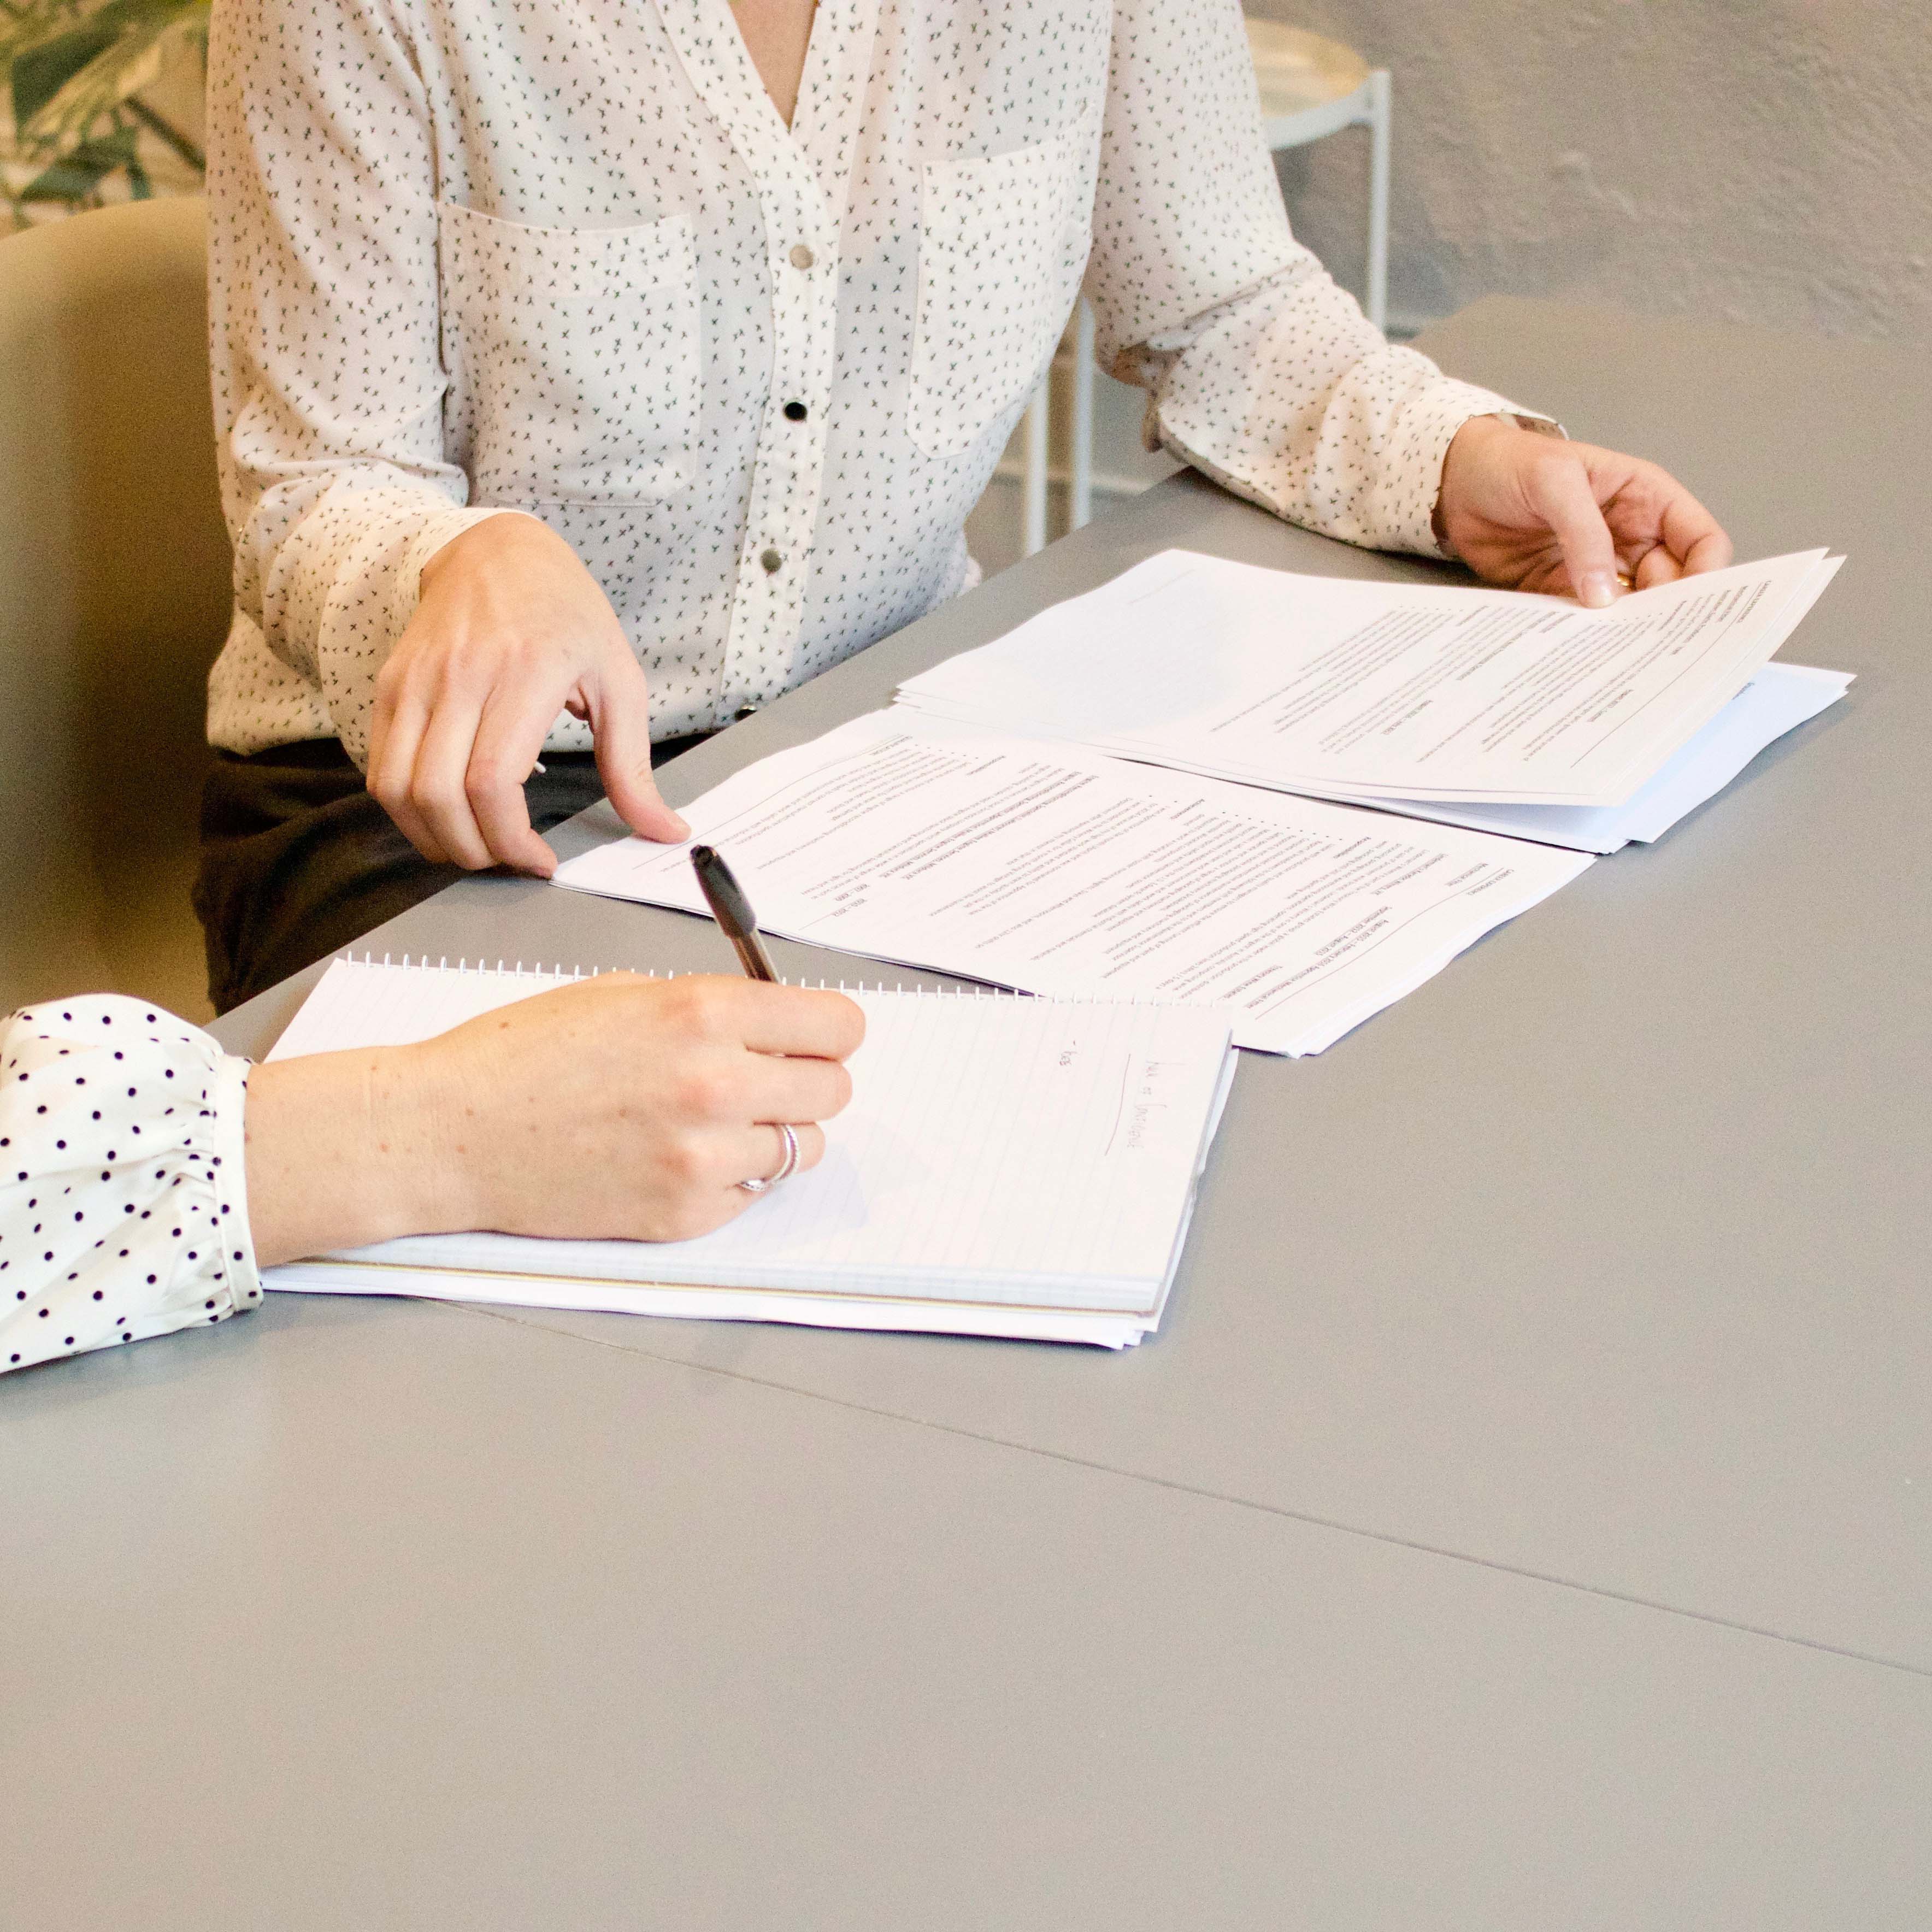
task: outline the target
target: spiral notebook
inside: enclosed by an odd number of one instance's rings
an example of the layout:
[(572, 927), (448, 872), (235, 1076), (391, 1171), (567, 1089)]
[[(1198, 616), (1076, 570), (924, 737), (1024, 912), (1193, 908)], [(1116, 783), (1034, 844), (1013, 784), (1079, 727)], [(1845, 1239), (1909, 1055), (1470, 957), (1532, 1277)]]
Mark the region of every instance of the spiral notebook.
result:
[[(845, 989), (866, 1009), (868, 1035), (851, 1062), (854, 1101), (828, 1125), (826, 1155), (708, 1235), (680, 1243), (547, 1240), (489, 1233), (412, 1237), (268, 1270), (266, 1286), (280, 1291), (404, 1295), (540, 1306), (1130, 1346), (1158, 1327), (1178, 1264), (1199, 1179), (1233, 1073), (1229, 1019), (1219, 1009), (861, 988)], [(495, 965), (340, 959), (333, 962), (269, 1058), (416, 1041), (586, 975)]]

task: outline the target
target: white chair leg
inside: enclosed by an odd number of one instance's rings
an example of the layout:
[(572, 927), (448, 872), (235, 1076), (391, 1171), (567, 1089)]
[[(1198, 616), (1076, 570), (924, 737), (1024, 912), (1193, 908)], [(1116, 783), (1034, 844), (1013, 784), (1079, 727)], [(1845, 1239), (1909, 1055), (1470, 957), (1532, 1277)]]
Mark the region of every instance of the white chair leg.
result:
[(1046, 546), (1048, 482), (1048, 425), (1052, 374), (1050, 364), (1028, 405), (1024, 417), (1022, 554), (1030, 556)]
[(1386, 329), (1392, 92), (1391, 76), (1388, 70), (1376, 70), (1370, 78), (1370, 101), (1371, 169), (1368, 239), (1366, 313), (1369, 320), (1378, 331)]
[(1078, 304), (1076, 326), (1072, 420), (1070, 528), (1077, 530), (1084, 526), (1092, 518), (1092, 476), (1094, 449), (1094, 365), (1095, 317), (1090, 305), (1084, 298)]

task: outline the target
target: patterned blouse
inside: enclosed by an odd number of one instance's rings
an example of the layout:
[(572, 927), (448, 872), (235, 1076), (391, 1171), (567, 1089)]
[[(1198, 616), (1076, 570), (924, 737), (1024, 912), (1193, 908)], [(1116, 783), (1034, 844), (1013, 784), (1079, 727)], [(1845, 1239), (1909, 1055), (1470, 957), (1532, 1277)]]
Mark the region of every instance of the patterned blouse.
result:
[(0, 1022), (0, 1372), (222, 1318), (259, 1304), (261, 1293), (248, 1226), (242, 1122), (247, 1063), (226, 1055), (208, 1035), (158, 1009), (116, 996), (88, 996), (27, 1009)]
[[(418, 572), (436, 547), (496, 507), (534, 513), (568, 540), (608, 591), (649, 675), (656, 736), (725, 723), (920, 616), (973, 580), (963, 529), (1083, 287), (1094, 305), (1102, 364), (1149, 389), (1149, 438), (1279, 514), (1357, 543), (1433, 554), (1430, 519), (1448, 442), (1468, 417), (1510, 406), (1383, 340), (1290, 233), (1268, 153), (1237, 0), (820, 0), (791, 128), (772, 107), (724, 0), (221, 0), (210, 50), (211, 316), (224, 492), (236, 542), (236, 616), (211, 684), (211, 737), (234, 752), (332, 736), (364, 760), (375, 675), (415, 607)], [(561, 716), (550, 748), (585, 748), (588, 728)]]
[[(1447, 445), (1468, 417), (1514, 406), (1385, 343), (1290, 235), (1267, 153), (1236, 0), (820, 0), (792, 128), (776, 115), (722, 0), (221, 0), (211, 40), (211, 319), (223, 486), (236, 550), (236, 618), (211, 683), (211, 737), (238, 752), (329, 736), (364, 758), (376, 673), (413, 610), (422, 562), (457, 532), (503, 508), (536, 514), (571, 542), (608, 592), (651, 679), (654, 733), (667, 736), (728, 722), (919, 616), (972, 580), (962, 530), (1082, 288), (1094, 304), (1102, 364), (1148, 389), (1148, 436), (1274, 512), (1357, 543), (1426, 552)], [(244, 1066), (199, 1030), (131, 1000), (89, 997), (0, 1020), (0, 1370), (222, 1318), (260, 1301), (243, 1190)], [(585, 728), (563, 716), (550, 746), (584, 748)]]

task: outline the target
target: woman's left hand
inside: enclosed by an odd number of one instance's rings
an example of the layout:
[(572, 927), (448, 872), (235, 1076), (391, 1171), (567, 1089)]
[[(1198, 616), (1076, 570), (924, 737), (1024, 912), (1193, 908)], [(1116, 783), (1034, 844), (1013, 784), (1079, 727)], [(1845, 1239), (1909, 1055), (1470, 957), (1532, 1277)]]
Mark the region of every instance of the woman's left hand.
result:
[(1444, 546), (1486, 580), (1512, 588), (1573, 596), (1593, 608), (1609, 605), (1618, 595), (1619, 573), (1638, 589), (1724, 567), (1732, 561), (1732, 543), (1715, 520), (1684, 487), (1658, 465), (1613, 452), (1526, 430), (1516, 423), (1492, 416), (1472, 418), (1456, 433), (1445, 458), (1436, 524)]

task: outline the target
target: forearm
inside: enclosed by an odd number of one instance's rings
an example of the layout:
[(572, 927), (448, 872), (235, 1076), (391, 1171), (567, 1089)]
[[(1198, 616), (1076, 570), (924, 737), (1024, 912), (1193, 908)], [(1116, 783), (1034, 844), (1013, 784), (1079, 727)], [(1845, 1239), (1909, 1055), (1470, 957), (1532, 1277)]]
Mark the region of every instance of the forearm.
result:
[(804, 1168), (823, 1154), (821, 1120), (840, 1110), (851, 1090), (842, 1065), (863, 1036), (863, 1014), (838, 994), (698, 976), (661, 981), (620, 972), (519, 1000), (413, 1046), (302, 1056), (250, 1068), (206, 1033), (142, 1003), (107, 996), (76, 998), (0, 1021), (0, 1372), (223, 1319), (260, 1303), (260, 1267), (406, 1235), (478, 1229), (578, 1238), (680, 1240), (709, 1232), (748, 1204), (741, 1180), (769, 1167), (773, 1121), (794, 1124)]
[(1284, 519), (1362, 546), (1436, 554), (1432, 517), (1448, 448), (1466, 422), (1516, 406), (1495, 393), (1448, 378), (1417, 351), (1387, 344), (1363, 319), (1352, 297), (1320, 272), (1282, 274), (1148, 346), (1156, 352), (1147, 376), (1155, 398), (1150, 421), (1168, 449)]
[(244, 1121), (249, 1217), (259, 1266), (416, 1233), (442, 1232), (469, 1225), (454, 1178), (462, 1160), (463, 1126), (473, 1118), (460, 1100), (445, 1106), (439, 1094), (435, 1058), (418, 1048), (396, 1048), (312, 1055), (259, 1066), (250, 1076)]

